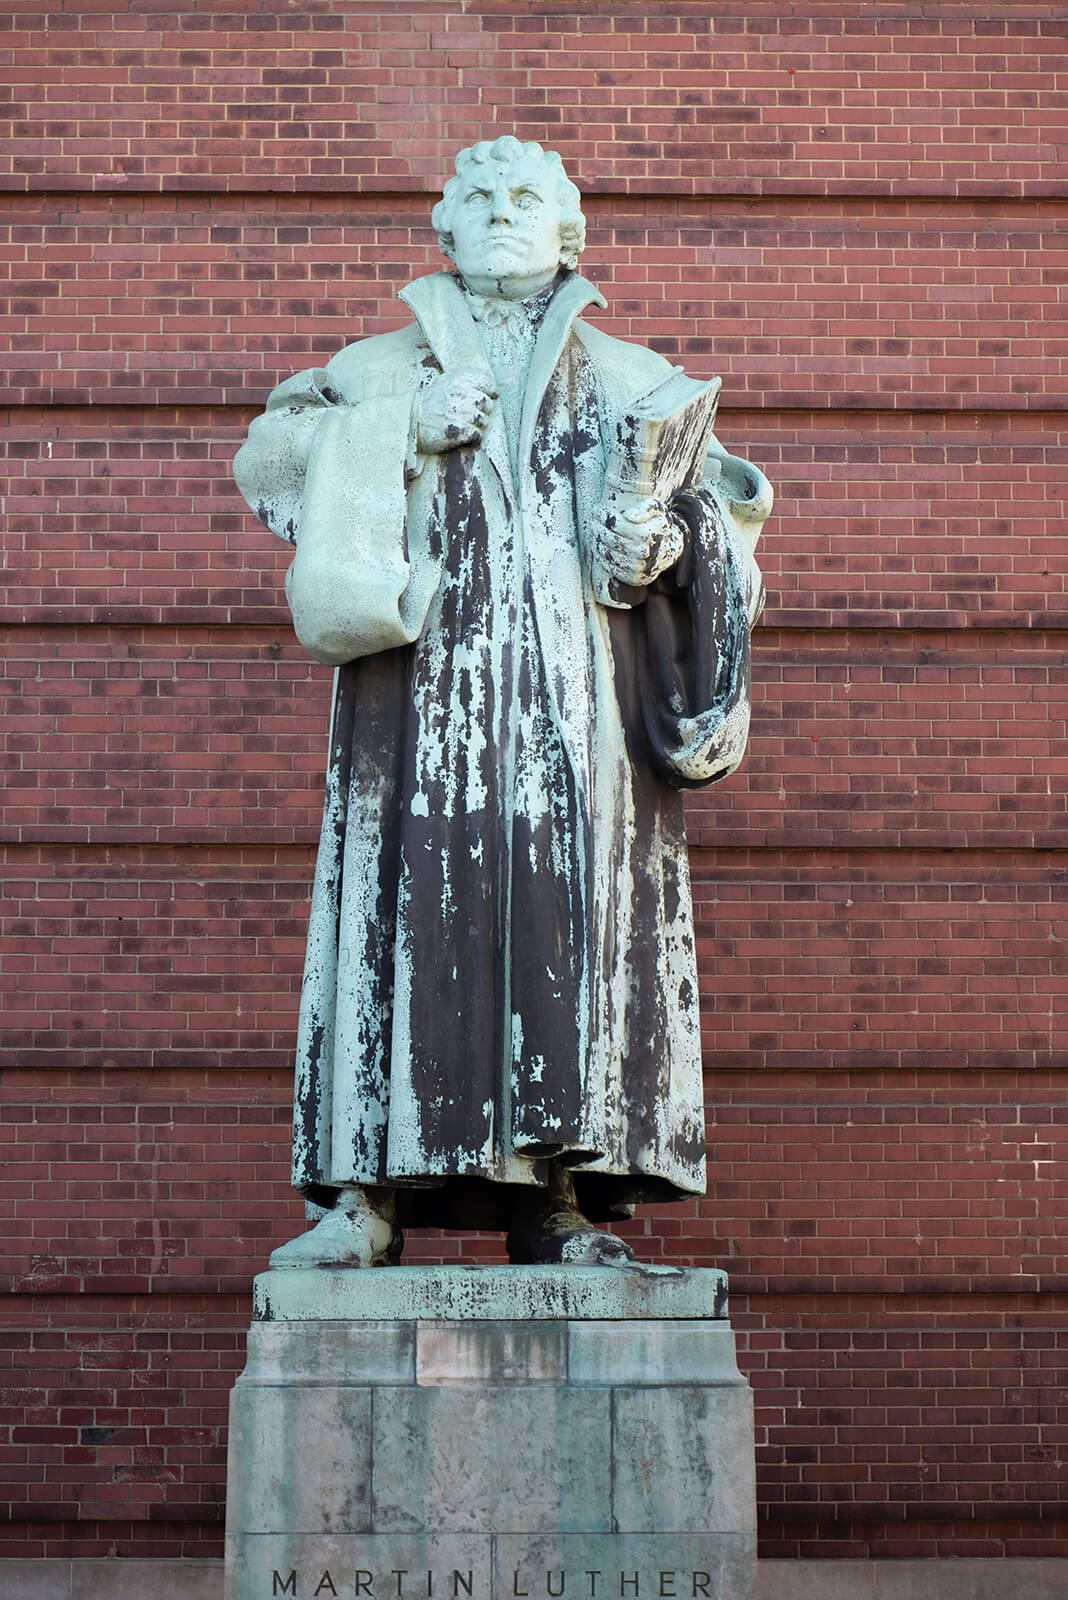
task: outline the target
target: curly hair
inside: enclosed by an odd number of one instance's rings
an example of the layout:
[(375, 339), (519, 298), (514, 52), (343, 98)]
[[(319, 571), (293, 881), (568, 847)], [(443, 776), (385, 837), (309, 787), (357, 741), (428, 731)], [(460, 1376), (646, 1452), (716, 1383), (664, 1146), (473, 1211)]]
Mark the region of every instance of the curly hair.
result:
[(561, 212), (559, 233), (561, 265), (572, 270), (585, 243), (585, 219), (581, 209), (579, 190), (566, 175), (559, 153), (545, 149), (535, 142), (522, 143), (511, 134), (489, 141), (482, 141), (460, 151), (455, 158), (456, 176), (445, 183), (442, 199), (433, 208), (431, 221), (438, 234), (439, 249), (450, 260), (454, 260), (453, 211), (465, 176), (471, 166), (499, 160), (512, 165), (525, 158), (536, 158), (551, 170), (556, 182), (556, 196)]

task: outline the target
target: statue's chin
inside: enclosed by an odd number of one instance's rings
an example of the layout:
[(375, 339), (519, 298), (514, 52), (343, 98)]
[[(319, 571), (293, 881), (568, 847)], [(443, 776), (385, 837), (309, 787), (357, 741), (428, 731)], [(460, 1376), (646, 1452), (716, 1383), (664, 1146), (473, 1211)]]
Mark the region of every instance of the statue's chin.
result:
[(512, 300), (524, 299), (538, 292), (554, 281), (558, 269), (554, 267), (550, 271), (530, 274), (517, 271), (514, 262), (501, 262), (497, 271), (492, 270), (498, 264), (491, 259), (480, 271), (464, 271), (464, 279), (470, 289), (479, 294), (493, 295)]

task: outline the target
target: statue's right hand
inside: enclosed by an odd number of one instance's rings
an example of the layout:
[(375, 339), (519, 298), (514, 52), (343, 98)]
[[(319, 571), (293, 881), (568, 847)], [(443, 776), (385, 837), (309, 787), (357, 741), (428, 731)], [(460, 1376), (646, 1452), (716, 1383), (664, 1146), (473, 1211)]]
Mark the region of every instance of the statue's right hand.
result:
[(472, 372), (441, 373), (421, 395), (417, 441), (419, 451), (434, 454), (479, 443), (488, 424), (497, 391), (487, 386)]

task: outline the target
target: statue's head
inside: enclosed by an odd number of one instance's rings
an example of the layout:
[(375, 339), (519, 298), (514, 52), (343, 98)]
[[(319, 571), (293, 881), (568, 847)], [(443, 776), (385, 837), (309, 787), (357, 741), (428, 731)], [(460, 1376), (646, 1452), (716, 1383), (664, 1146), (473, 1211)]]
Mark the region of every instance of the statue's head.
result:
[(431, 217), (443, 253), (454, 262), (472, 288), (512, 295), (530, 293), (550, 281), (560, 267), (573, 268), (585, 241), (585, 220), (581, 211), (579, 190), (566, 176), (559, 155), (532, 142), (522, 143), (510, 134), (460, 151), (455, 160), (456, 176), (448, 181)]

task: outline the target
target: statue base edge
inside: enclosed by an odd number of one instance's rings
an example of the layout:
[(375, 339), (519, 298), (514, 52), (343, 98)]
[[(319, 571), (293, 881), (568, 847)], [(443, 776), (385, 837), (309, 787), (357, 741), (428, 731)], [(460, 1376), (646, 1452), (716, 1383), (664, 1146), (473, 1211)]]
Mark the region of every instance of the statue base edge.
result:
[(260, 1273), (254, 1281), (253, 1314), (256, 1322), (389, 1319), (473, 1320), (636, 1319), (727, 1320), (727, 1276), (722, 1270), (630, 1263), (620, 1266), (419, 1266), (279, 1268)]

